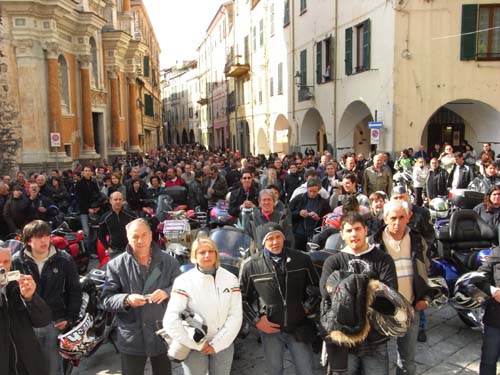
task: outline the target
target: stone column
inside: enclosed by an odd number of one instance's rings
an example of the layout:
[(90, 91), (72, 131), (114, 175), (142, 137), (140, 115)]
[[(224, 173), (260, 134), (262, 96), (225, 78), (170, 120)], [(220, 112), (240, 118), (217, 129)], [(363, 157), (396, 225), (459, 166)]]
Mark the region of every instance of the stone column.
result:
[(111, 148), (116, 149), (121, 149), (120, 138), (120, 132), (119, 125), (120, 127), (119, 118), (120, 120), (119, 111), (119, 95), (118, 91), (119, 89), (117, 72), (111, 71), (109, 72), (110, 88), (110, 101), (111, 123)]
[(91, 89), (90, 91), (90, 74), (89, 70), (90, 56), (80, 56), (79, 60), (80, 62), (80, 69), (81, 91), (82, 101), (81, 118), (82, 134), (83, 138), (82, 143), (82, 149), (84, 153), (95, 153), (95, 145), (92, 118)]
[(123, 12), (127, 12), (131, 10), (131, 5), (130, 0), (123, 0), (122, 5), (122, 10)]
[(46, 55), (48, 70), (48, 93), (49, 115), (49, 132), (58, 132), (62, 124), (61, 96), (60, 89), (60, 77), (58, 61), (59, 52), (56, 44), (48, 46)]
[(140, 152), (139, 139), (139, 133), (137, 119), (137, 97), (136, 90), (135, 75), (129, 75), (128, 78), (128, 106), (129, 128), (129, 132), (130, 152)]

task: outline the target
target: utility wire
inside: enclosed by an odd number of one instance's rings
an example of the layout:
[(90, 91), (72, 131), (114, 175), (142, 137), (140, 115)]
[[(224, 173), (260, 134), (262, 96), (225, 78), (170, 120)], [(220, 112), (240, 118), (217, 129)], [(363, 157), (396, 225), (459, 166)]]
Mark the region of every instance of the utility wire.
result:
[(500, 26), (496, 26), (490, 28), (479, 30), (471, 32), (464, 33), (452, 35), (445, 36), (432, 38), (431, 40), (439, 40), (452, 38), (459, 37), (467, 35), (475, 34), (479, 33), (496, 29), (500, 29)]

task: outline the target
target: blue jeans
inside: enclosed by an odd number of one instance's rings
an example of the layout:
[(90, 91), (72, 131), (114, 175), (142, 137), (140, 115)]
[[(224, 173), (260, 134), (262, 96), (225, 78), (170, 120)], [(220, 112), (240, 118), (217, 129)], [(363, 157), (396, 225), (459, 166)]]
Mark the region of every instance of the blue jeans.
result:
[(215, 354), (207, 355), (195, 350), (192, 350), (186, 359), (182, 363), (184, 375), (203, 375), (207, 374), (214, 375), (230, 375), (234, 351), (234, 346), (232, 345), (224, 350)]
[(260, 332), (264, 353), (267, 371), (267, 375), (283, 375), (284, 371), (284, 354), (286, 347), (290, 351), (296, 374), (305, 375), (312, 375), (314, 371), (313, 360), (313, 353), (312, 346), (309, 344), (298, 342), (292, 335), (282, 332), (271, 334), (267, 334)]
[(479, 375), (496, 375), (497, 362), (499, 361), (500, 357), (500, 329), (485, 325), (484, 328), (481, 356), (480, 367)]
[(82, 231), (84, 232), (85, 237), (88, 237), (89, 235), (89, 219), (88, 214), (80, 214), (80, 219), (82, 227)]
[(62, 358), (58, 352), (58, 345), (57, 336), (61, 333), (58, 329), (54, 327), (53, 323), (51, 323), (44, 327), (38, 328), (34, 328), (35, 335), (40, 345), (43, 354), (49, 364), (50, 374), (53, 375), (57, 375), (62, 374)]
[(426, 324), (427, 320), (425, 312), (425, 310), (421, 310), (419, 314), (419, 331), (425, 331), (426, 329)]
[(348, 356), (348, 371), (340, 374), (344, 375), (355, 375), (359, 374), (368, 375), (387, 375), (389, 372), (389, 364), (387, 343), (382, 343), (373, 350), (369, 354), (357, 355), (349, 353)]
[[(396, 375), (413, 375), (416, 373), (415, 354), (419, 327), (419, 323), (420, 319), (416, 316), (412, 324), (409, 328), (405, 336), (397, 338), (397, 362)], [(416, 311), (416, 315), (419, 313)]]

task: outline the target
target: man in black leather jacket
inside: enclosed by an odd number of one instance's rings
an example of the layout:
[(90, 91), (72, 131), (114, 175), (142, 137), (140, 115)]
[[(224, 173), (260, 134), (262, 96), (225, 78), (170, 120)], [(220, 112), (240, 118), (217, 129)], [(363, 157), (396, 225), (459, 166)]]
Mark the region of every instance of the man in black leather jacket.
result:
[[(243, 264), (240, 276), (240, 282), (243, 301), (244, 318), (254, 324), (259, 331), (263, 345), (267, 370), (269, 374), (283, 374), (283, 359), (285, 348), (288, 348), (292, 356), (297, 374), (306, 375), (313, 375), (313, 354), (311, 344), (301, 334), (307, 325), (307, 314), (312, 311), (306, 311), (304, 304), (307, 298), (306, 288), (311, 287), (317, 287), (319, 277), (309, 257), (303, 253), (283, 247), (285, 238), (282, 227), (272, 221), (259, 227), (259, 233), (258, 238), (262, 238), (264, 249), (251, 257)], [(254, 303), (258, 303), (258, 312), (253, 308)]]
[(500, 321), (498, 318), (500, 315), (500, 247), (497, 247), (492, 250), (487, 263), (482, 265), (479, 270), (485, 272), (491, 284), (486, 286), (485, 292), (493, 297), (486, 302), (485, 313), (483, 317), (484, 329), (480, 367), (480, 375), (492, 375), (497, 374), (497, 363), (500, 356)]

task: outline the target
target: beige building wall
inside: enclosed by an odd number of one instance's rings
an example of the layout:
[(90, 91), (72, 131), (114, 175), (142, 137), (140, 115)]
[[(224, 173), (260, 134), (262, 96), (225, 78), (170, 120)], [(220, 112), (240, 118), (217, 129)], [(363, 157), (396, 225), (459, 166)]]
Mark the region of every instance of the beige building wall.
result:
[(394, 121), (396, 129), (394, 140), (394, 149), (398, 150), (410, 146), (414, 147), (421, 143), (427, 146), (426, 141), (428, 130), (426, 126), (433, 114), (443, 106), (461, 116), (465, 121), (465, 137), (473, 147), (480, 150), (480, 143), (488, 141), (500, 143), (500, 61), (460, 61), (462, 4), (486, 4), (499, 3), (494, 1), (457, 1), (437, 0), (430, 2), (411, 0), (406, 7), (396, 12), (396, 21), (394, 64), (394, 80), (395, 84), (394, 99)]

